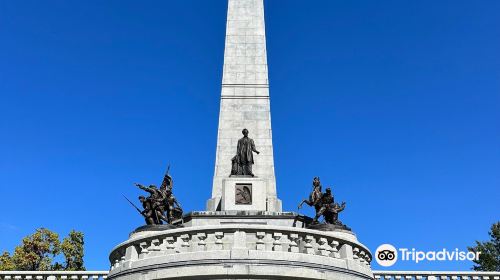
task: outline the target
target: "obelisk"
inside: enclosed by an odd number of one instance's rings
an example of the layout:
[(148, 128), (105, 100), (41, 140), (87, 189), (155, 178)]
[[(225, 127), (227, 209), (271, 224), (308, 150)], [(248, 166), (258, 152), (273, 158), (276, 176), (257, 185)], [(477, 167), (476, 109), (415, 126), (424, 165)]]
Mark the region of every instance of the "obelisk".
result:
[[(281, 211), (281, 201), (277, 199), (271, 127), (269, 87), (263, 0), (228, 0), (228, 6), (224, 60), (218, 134), (214, 177), (213, 182), (212, 197), (207, 204), (207, 211), (230, 210), (255, 210), (275, 212)], [(256, 176), (252, 178), (240, 178), (231, 175), (231, 160), (236, 152), (238, 140), (243, 136), (241, 132), (244, 128), (248, 129), (250, 137), (261, 154), (254, 156), (253, 172)], [(244, 186), (249, 184), (252, 194), (252, 205), (235, 205), (234, 200), (235, 192), (239, 191), (238, 186)]]

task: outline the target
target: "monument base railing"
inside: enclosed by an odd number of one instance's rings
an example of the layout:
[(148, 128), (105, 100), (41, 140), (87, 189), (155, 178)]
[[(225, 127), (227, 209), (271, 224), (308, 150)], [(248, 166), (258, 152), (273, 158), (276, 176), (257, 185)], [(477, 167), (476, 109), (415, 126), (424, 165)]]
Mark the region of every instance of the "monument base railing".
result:
[(466, 271), (373, 271), (375, 280), (380, 280), (500, 280), (500, 272), (488, 272)]
[(247, 224), (212, 225), (210, 226), (195, 226), (162, 231), (138, 232), (131, 235), (129, 239), (116, 247), (110, 255), (111, 268), (109, 279), (129, 280), (145, 277), (149, 279), (212, 279), (346, 279), (352, 280), (363, 279), (374, 279), (370, 268), (371, 254), (367, 248), (357, 241), (356, 236), (350, 231), (341, 230), (330, 232), (283, 226)]
[(103, 280), (107, 279), (109, 271), (0, 271), (0, 279), (3, 280)]
[[(487, 272), (465, 271), (373, 271), (374, 279), (379, 280), (500, 280), (500, 272)], [(12, 280), (16, 279), (21, 280), (55, 280), (59, 279), (86, 280), (102, 280), (107, 279), (108, 271), (0, 271), (0, 280)]]

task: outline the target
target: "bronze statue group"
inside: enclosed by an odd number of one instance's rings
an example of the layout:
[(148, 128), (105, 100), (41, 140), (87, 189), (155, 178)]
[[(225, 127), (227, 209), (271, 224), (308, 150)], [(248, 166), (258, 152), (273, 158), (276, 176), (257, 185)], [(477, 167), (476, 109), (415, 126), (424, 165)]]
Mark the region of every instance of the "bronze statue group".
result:
[[(183, 211), (180, 205), (172, 193), (173, 184), (173, 180), (169, 173), (169, 167), (159, 189), (154, 184), (147, 187), (140, 184), (134, 184), (139, 188), (149, 193), (149, 197), (139, 196), (139, 200), (142, 204), (143, 210), (138, 209), (131, 201), (127, 199), (145, 219), (147, 225), (160, 225), (164, 223), (172, 224), (176, 221), (181, 220)], [(340, 204), (336, 203), (329, 186), (323, 194), (321, 183), (319, 177), (313, 178), (313, 189), (308, 199), (302, 201), (298, 207), (300, 209), (304, 203), (315, 208), (316, 213), (311, 225), (319, 224), (319, 218), (324, 216), (324, 223), (336, 226), (341, 226), (346, 229), (349, 229), (341, 223), (338, 218), (338, 213), (344, 210), (346, 206), (345, 201)], [(259, 154), (252, 139), (248, 137), (249, 131), (243, 128), (242, 134), (245, 136), (238, 141), (236, 156), (232, 158), (232, 165), (231, 176), (249, 176), (253, 177), (252, 166), (254, 163), (253, 153)], [(240, 200), (245, 202), (241, 204), (247, 204), (251, 203), (251, 195), (248, 189), (246, 194), (243, 189), (239, 194)]]
[(177, 220), (181, 219), (183, 211), (181, 206), (172, 193), (173, 181), (167, 170), (162, 183), (159, 189), (154, 185), (146, 187), (138, 183), (134, 184), (141, 189), (149, 193), (149, 197), (139, 196), (139, 201), (142, 203), (143, 211), (134, 206), (141, 214), (144, 218), (147, 225), (173, 224)]
[[(154, 184), (147, 187), (140, 184), (134, 184), (139, 188), (149, 193), (149, 197), (139, 196), (139, 200), (142, 204), (143, 210), (141, 210), (129, 201), (140, 213), (144, 218), (147, 225), (159, 225), (164, 223), (171, 224), (178, 220), (182, 219), (183, 211), (179, 202), (177, 201), (172, 192), (173, 184), (173, 179), (167, 172), (159, 189)], [(315, 208), (316, 214), (311, 224), (318, 224), (320, 217), (324, 216), (324, 223), (341, 226), (343, 225), (338, 218), (338, 213), (344, 210), (346, 206), (345, 201), (340, 204), (335, 202), (330, 187), (327, 188), (323, 194), (322, 187), (319, 177), (315, 177), (312, 184), (313, 188), (308, 199), (302, 201), (298, 207), (300, 209), (304, 203)]]
[(304, 200), (299, 204), (298, 208), (300, 209), (304, 203), (315, 208), (316, 214), (313, 220), (313, 224), (317, 224), (320, 217), (323, 216), (325, 224), (330, 224), (342, 226), (344, 225), (338, 220), (338, 214), (345, 209), (346, 204), (343, 201), (340, 205), (334, 201), (334, 198), (331, 191), (331, 188), (327, 187), (324, 194), (322, 191), (322, 186), (319, 177), (314, 177), (312, 185), (313, 185), (313, 189), (308, 199)]

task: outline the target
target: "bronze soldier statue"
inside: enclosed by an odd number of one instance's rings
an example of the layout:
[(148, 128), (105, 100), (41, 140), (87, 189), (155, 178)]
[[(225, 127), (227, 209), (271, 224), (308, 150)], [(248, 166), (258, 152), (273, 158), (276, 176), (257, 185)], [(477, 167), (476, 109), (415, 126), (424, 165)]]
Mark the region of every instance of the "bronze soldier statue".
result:
[(160, 187), (161, 190), (168, 190), (168, 189), (172, 190), (173, 188), (173, 179), (170, 175), (169, 173), (170, 165), (167, 169), (166, 174), (164, 176), (162, 183)]
[(241, 131), (244, 137), (238, 140), (237, 148), (237, 152), (236, 156), (232, 158), (232, 166), (231, 175), (247, 175), (254, 176), (252, 169), (254, 162), (253, 156), (253, 152), (260, 154), (260, 153), (256, 148), (253, 139), (248, 137), (249, 132), (246, 128)]
[(344, 202), (340, 205), (334, 201), (334, 198), (331, 191), (331, 188), (327, 188), (320, 201), (321, 206), (318, 212), (316, 214), (313, 223), (318, 223), (319, 217), (323, 216), (326, 224), (343, 225), (338, 219), (338, 214), (345, 209), (346, 203)]
[(166, 192), (161, 189), (157, 189), (156, 185), (151, 185), (148, 187), (136, 183), (135, 185), (141, 189), (151, 194), (145, 199), (149, 202), (152, 212), (153, 219), (156, 224), (162, 224), (162, 221), (169, 222), (168, 218), (165, 214), (165, 204), (164, 202), (166, 198)]
[(171, 224), (176, 220), (181, 219), (183, 212), (182, 208), (180, 204), (173, 194), (172, 189), (173, 191), (173, 180), (169, 173), (169, 168), (168, 168), (163, 180), (162, 184), (160, 188), (165, 194), (164, 204), (166, 208), (166, 212), (168, 219), (168, 223)]
[(338, 213), (339, 213), (345, 209), (346, 204), (347, 203), (343, 202), (339, 205), (338, 203), (333, 203), (333, 205), (331, 205), (329, 211), (324, 214), (325, 222), (329, 224), (339, 225), (341, 226), (343, 225), (338, 218)]
[(174, 223), (172, 222), (174, 221), (182, 218), (183, 211), (180, 204), (175, 197), (172, 192), (171, 188), (167, 188), (166, 193), (167, 197), (166, 195), (167, 214), (168, 219), (170, 224)]
[(319, 210), (317, 211), (313, 221), (315, 223), (317, 223), (319, 218), (320, 217), (325, 214), (325, 212), (329, 210), (331, 205), (334, 203), (334, 199), (332, 194), (331, 192), (331, 188), (326, 188), (326, 192), (322, 194), (321, 198), (319, 202)]
[(147, 198), (139, 197), (145, 211), (140, 211), (145, 218), (147, 224), (163, 224), (163, 222), (170, 224), (175, 220), (182, 218), (182, 209), (179, 203), (173, 195), (172, 191), (173, 185), (173, 180), (169, 173), (169, 167), (163, 179), (163, 181), (159, 189), (154, 185), (147, 187), (140, 184), (135, 184), (136, 186), (150, 194)]
[(153, 213), (153, 212), (150, 201), (148, 200), (143, 196), (139, 196), (139, 201), (140, 201), (142, 205), (144, 210), (139, 212), (144, 216), (144, 217), (147, 225), (151, 225), (158, 224), (158, 221), (155, 221), (155, 219)]
[(320, 181), (318, 177), (313, 178), (313, 190), (310, 195), (308, 200), (304, 200), (300, 203), (298, 208), (300, 209), (304, 203), (310, 206), (314, 206), (316, 211), (315, 216), (313, 220), (313, 224), (318, 224), (319, 217), (323, 216), (326, 224), (330, 224), (344, 226), (338, 219), (338, 214), (345, 209), (347, 203), (343, 202), (341, 204), (335, 203), (333, 195), (330, 187), (326, 188), (325, 193), (322, 193)]

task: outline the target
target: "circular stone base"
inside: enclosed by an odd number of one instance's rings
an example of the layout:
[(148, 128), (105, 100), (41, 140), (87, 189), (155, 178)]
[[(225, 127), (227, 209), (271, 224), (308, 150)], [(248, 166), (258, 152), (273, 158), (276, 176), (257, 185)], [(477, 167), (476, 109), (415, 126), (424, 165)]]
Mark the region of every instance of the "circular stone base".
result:
[(370, 265), (372, 256), (369, 250), (357, 240), (353, 232), (331, 225), (316, 225), (325, 231), (288, 226), (260, 224), (247, 224), (240, 223), (197, 226), (188, 226), (177, 228), (167, 225), (141, 227), (131, 238), (115, 247), (110, 255), (111, 269), (107, 280), (135, 280), (139, 279), (160, 280), (182, 280), (205, 279), (231, 280), (238, 279), (267, 280), (374, 280)]

